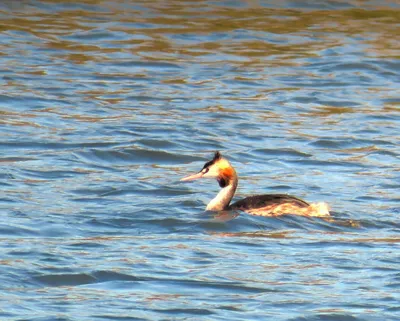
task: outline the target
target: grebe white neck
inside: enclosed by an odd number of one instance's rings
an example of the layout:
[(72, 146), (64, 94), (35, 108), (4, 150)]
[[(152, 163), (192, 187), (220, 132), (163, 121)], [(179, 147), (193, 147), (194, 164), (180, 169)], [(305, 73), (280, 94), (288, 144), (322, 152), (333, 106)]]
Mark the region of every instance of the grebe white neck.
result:
[[(231, 201), (235, 193), (238, 183), (237, 177), (235, 176), (231, 178), (231, 179), (219, 192), (214, 199), (212, 199), (209, 203), (206, 208), (206, 210), (211, 211), (220, 211), (228, 208)], [(223, 186), (222, 185), (219, 179), (220, 186)]]

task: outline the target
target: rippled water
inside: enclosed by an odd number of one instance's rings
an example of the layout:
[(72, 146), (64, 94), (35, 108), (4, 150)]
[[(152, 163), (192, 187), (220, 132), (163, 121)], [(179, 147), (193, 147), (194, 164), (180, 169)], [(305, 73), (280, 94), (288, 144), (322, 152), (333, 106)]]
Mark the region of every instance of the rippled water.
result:
[[(399, 129), (400, 119), (399, 2), (382, 1), (200, 1), (60, 1), (1, 1), (0, 72), (0, 183), (1, 187), (0, 260), (0, 320), (361, 320), (398, 320), (400, 316), (400, 195)], [(268, 218), (242, 214), (237, 217), (220, 217), (204, 212), (205, 206), (218, 190), (217, 183), (209, 181), (185, 184), (178, 179), (199, 169), (219, 149), (235, 166), (241, 179), (237, 197), (263, 193), (289, 193), (311, 201), (326, 201), (332, 206), (333, 218), (329, 220), (291, 216)]]

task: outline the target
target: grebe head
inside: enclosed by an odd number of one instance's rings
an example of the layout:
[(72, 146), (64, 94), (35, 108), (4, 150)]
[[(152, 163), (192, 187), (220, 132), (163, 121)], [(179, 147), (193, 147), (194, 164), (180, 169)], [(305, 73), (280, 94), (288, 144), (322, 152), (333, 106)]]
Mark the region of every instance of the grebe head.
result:
[(187, 176), (181, 179), (181, 181), (190, 181), (202, 178), (216, 178), (219, 184), (222, 188), (226, 186), (236, 178), (236, 174), (234, 169), (228, 161), (217, 151), (214, 155), (213, 159), (207, 162), (201, 170), (201, 171), (195, 174)]

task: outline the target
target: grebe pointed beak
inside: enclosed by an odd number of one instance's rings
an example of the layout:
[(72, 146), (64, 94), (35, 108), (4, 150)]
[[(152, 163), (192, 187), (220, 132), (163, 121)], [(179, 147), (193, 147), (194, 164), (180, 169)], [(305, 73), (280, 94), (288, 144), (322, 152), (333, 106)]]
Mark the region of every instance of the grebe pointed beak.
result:
[(193, 174), (185, 177), (179, 180), (182, 181), (190, 181), (202, 178), (203, 177), (203, 173), (202, 172), (198, 172), (200, 173)]

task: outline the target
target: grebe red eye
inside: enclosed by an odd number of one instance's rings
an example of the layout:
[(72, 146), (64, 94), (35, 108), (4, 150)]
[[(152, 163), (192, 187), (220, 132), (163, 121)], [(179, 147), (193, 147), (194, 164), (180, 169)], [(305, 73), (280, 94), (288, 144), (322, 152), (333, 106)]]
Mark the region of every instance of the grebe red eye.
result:
[(209, 168), (204, 168), (202, 171), (203, 174), (206, 174), (209, 170)]

